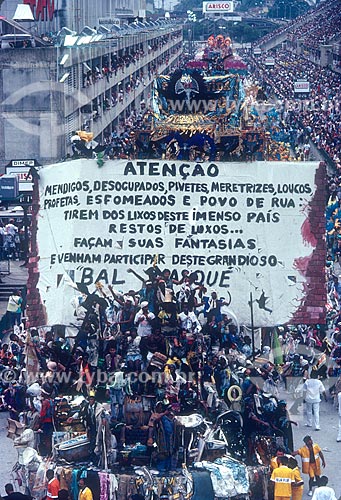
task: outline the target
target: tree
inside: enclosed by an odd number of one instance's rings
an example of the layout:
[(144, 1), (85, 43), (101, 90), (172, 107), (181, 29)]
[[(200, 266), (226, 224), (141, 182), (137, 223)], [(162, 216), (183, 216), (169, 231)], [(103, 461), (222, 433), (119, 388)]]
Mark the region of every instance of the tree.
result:
[(309, 4), (303, 0), (276, 0), (272, 6), (269, 10), (268, 17), (272, 18), (293, 19), (303, 14), (310, 9)]
[(187, 10), (193, 10), (193, 9), (198, 7), (198, 2), (194, 0), (181, 0), (176, 4), (175, 5), (173, 10), (176, 11), (187, 12)]

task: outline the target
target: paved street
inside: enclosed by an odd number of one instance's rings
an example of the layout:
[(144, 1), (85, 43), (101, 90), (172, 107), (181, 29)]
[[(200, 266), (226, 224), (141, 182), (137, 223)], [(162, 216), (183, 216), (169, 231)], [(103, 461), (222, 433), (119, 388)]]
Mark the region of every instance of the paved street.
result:
[[(336, 440), (338, 429), (338, 418), (337, 411), (330, 401), (321, 403), (320, 417), (321, 431), (315, 431), (314, 428), (308, 428), (304, 426), (305, 421), (303, 417), (302, 406), (300, 408), (300, 414), (297, 416), (292, 416), (292, 419), (298, 423), (298, 427), (294, 427), (294, 443), (296, 448), (300, 447), (304, 444), (302, 440), (304, 436), (311, 435), (314, 442), (319, 444), (324, 454), (326, 462), (326, 468), (323, 474), (329, 477), (329, 485), (335, 489), (337, 499), (341, 494), (341, 442), (337, 444)], [(304, 475), (305, 486), (303, 499), (308, 499), (308, 483), (307, 476)], [(300, 457), (297, 457), (299, 462), (300, 464)]]
[[(6, 285), (13, 285), (17, 286), (19, 284), (24, 284), (27, 280), (28, 272), (26, 267), (21, 267), (24, 261), (10, 261), (10, 274), (1, 274), (2, 284), (0, 284), (0, 290), (1, 286), (6, 287)], [(7, 305), (7, 301), (0, 301), (0, 318), (6, 311)], [(7, 271), (7, 261), (2, 261), (2, 265), (1, 270), (6, 269)]]
[(6, 437), (7, 435), (7, 413), (2, 412), (0, 415), (0, 495), (3, 496), (5, 495), (4, 485), (9, 482), (12, 482), (11, 472), (13, 467), (17, 460), (17, 453), (13, 446), (12, 441)]

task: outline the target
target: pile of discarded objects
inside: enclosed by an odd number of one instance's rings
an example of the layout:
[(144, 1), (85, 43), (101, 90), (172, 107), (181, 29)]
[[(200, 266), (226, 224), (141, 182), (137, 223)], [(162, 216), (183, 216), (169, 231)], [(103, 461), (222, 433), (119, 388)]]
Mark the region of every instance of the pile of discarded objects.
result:
[(228, 428), (233, 429), (230, 435), (238, 439), (242, 423), (240, 413), (230, 410), (223, 413), (218, 417), (214, 425), (199, 414), (175, 416), (174, 437), (178, 443), (175, 459), (168, 470), (160, 470), (159, 466), (162, 461), (158, 452), (159, 442), (154, 442), (150, 447), (142, 443), (121, 444), (122, 426), (118, 426), (111, 435), (112, 441), (104, 451), (105, 459), (97, 465), (91, 464), (91, 443), (79, 415), (82, 405), (82, 396), (73, 399), (64, 397), (58, 399), (55, 414), (55, 424), (56, 430), (53, 435), (53, 456), (47, 459), (41, 458), (35, 448), (35, 433), (19, 422), (9, 419), (8, 436), (12, 438), (18, 453), (18, 460), (13, 470), (14, 477), (27, 493), (37, 500), (42, 500), (46, 494), (46, 470), (55, 469), (61, 488), (68, 490), (71, 500), (78, 500), (78, 479), (85, 477), (95, 500), (102, 498), (124, 500), (133, 495), (140, 495), (140, 499), (205, 500), (220, 498), (254, 500), (267, 499), (269, 472), (267, 459), (257, 465), (248, 466), (229, 452)]

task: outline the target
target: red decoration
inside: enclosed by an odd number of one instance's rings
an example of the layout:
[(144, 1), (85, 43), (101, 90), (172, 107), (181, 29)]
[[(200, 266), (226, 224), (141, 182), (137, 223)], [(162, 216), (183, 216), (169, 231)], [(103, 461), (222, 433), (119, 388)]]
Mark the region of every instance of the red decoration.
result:
[(33, 14), (35, 19), (43, 21), (47, 20), (52, 21), (54, 16), (55, 9), (54, 0), (24, 0), (24, 4), (30, 5)]

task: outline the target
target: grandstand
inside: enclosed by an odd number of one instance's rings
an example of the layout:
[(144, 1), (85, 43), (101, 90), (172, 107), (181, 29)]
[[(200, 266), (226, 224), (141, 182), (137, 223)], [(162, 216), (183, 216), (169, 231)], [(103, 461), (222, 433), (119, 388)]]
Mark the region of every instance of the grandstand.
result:
[(341, 46), (340, 42), (341, 32), (341, 4), (340, 0), (335, 0), (331, 2), (324, 2), (313, 8), (306, 14), (297, 18), (269, 34), (257, 41), (256, 46), (265, 50), (269, 50), (284, 43), (297, 53), (303, 53), (306, 58), (323, 66), (332, 65), (337, 69), (340, 69), (341, 55)]
[[(252, 73), (252, 78), (260, 84), (268, 95), (272, 95), (279, 100), (283, 124), (295, 134), (298, 139), (302, 133), (304, 138), (315, 144), (330, 165), (339, 170), (341, 169), (341, 12), (341, 0), (335, 0), (331, 2), (325, 2), (310, 10), (304, 17), (300, 17), (259, 40), (253, 49), (253, 53), (246, 56)], [(294, 91), (294, 83), (301, 80), (309, 83), (309, 93), (301, 95), (301, 101), (297, 100), (297, 96)], [(270, 67), (266, 64), (268, 56), (274, 57), (274, 66)], [(261, 48), (261, 54), (255, 55), (255, 47)]]

